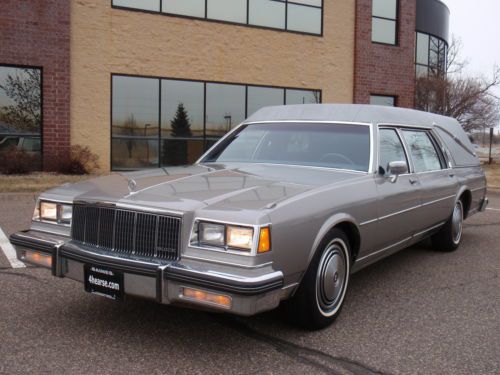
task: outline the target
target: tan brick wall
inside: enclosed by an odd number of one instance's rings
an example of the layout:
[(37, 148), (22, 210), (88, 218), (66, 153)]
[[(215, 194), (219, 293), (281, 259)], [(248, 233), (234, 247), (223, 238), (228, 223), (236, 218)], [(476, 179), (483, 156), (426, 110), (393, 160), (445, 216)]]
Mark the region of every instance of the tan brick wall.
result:
[(110, 170), (110, 73), (119, 73), (292, 87), (322, 89), (324, 102), (353, 102), (355, 0), (325, 1), (324, 18), (324, 37), (319, 37), (197, 20), (110, 8), (110, 1), (100, 0), (71, 0), (71, 143), (87, 145), (100, 156), (102, 170)]

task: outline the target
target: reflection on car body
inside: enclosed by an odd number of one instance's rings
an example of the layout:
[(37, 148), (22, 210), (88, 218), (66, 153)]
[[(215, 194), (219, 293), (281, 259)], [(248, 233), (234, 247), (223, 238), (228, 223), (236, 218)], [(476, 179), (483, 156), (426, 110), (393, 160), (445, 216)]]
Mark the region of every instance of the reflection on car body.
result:
[[(284, 300), (291, 317), (298, 323), (309, 328), (321, 328), (331, 323), (338, 315), (344, 301), (351, 274), (380, 259), (430, 236), (437, 250), (454, 251), (461, 242), (463, 220), (486, 207), (486, 180), (469, 140), (456, 120), (412, 110), (360, 105), (297, 105), (263, 108), (219, 141), (195, 165), (114, 175), (51, 190), (40, 196), (30, 229), (10, 236), (21, 260), (50, 267), (53, 275), (83, 282), (87, 291), (117, 299), (131, 295), (152, 299), (164, 304), (177, 304), (247, 315), (275, 308)], [(109, 271), (111, 276), (89, 272), (90, 266)], [(114, 286), (112, 291), (102, 287), (109, 284)], [(130, 180), (135, 189), (128, 190)]]

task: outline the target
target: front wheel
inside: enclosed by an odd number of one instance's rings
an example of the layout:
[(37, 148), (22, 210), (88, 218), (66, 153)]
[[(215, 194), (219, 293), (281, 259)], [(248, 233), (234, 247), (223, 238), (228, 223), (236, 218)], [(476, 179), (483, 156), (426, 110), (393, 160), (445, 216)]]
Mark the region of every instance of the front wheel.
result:
[(453, 212), (448, 220), (440, 230), (439, 232), (432, 236), (432, 243), (435, 250), (446, 252), (450, 252), (456, 250), (459, 246), (461, 241), (462, 235), (464, 215), (463, 208), (463, 204), (461, 200), (458, 200), (455, 204)]
[(296, 323), (308, 329), (321, 329), (331, 324), (338, 316), (343, 304), (349, 280), (351, 263), (349, 242), (345, 233), (338, 229), (333, 229), (322, 241), (294, 297), (287, 304), (288, 316)]

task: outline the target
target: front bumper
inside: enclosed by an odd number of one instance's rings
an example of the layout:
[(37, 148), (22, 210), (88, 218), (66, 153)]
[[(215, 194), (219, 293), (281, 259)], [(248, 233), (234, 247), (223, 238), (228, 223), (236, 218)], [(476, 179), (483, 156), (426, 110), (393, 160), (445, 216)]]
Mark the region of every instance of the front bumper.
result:
[[(282, 272), (273, 270), (271, 265), (255, 268), (240, 268), (233, 265), (215, 264), (191, 260), (181, 260), (176, 262), (161, 264), (154, 264), (141, 260), (108, 253), (73, 242), (70, 238), (31, 230), (12, 234), (10, 240), (16, 249), (18, 258), (26, 262), (25, 255), (27, 251), (35, 251), (52, 257), (51, 268), (53, 276), (65, 277), (84, 283), (84, 265), (104, 267), (123, 273), (124, 294), (156, 300), (158, 303), (197, 306), (201, 308), (218, 309), (241, 315), (251, 315), (277, 307), (285, 292)], [(222, 293), (231, 297), (232, 303), (230, 308), (211, 305), (185, 298), (182, 294), (182, 288), (194, 288), (213, 293)]]

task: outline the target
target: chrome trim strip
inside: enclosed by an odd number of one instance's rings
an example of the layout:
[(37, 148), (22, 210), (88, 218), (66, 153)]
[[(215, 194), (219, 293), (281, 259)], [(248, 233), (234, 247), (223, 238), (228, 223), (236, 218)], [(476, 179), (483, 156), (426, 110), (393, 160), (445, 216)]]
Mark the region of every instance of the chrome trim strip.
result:
[(383, 216), (378, 218), (379, 221), (384, 220), (393, 216), (395, 216), (403, 213), (408, 212), (421, 207), (423, 205), (418, 205), (400, 211)]
[(241, 268), (252, 269), (264, 268), (265, 267), (270, 266), (274, 263), (272, 262), (268, 262), (256, 265), (251, 266), (249, 265), (245, 265), (237, 263), (223, 261), (200, 257), (189, 255), (183, 255), (182, 254), (181, 259), (187, 259), (192, 260), (212, 263), (217, 264), (237, 267)]
[(443, 221), (438, 224), (427, 229), (423, 231), (417, 233), (412, 236), (412, 238), (418, 237), (422, 235), (439, 227), (446, 223), (446, 221)]
[(485, 186), (483, 187), (476, 188), (472, 189), (468, 189), (472, 192), (480, 190), (484, 190), (488, 187)]
[(370, 220), (360, 223), (359, 226), (363, 226), (366, 225), (376, 222), (380, 219), (377, 218), (375, 219)]
[(394, 244), (377, 251), (374, 252), (363, 257), (356, 259), (356, 262), (358, 262), (370, 257), (371, 257), (377, 254), (385, 251), (404, 243), (405, 242), (406, 242), (413, 238), (411, 236), (406, 238), (405, 239)]
[(73, 202), (74, 205), (80, 204), (85, 205), (90, 205), (99, 206), (118, 209), (123, 209), (130, 210), (135, 212), (157, 214), (174, 215), (180, 217), (184, 216), (185, 213), (181, 211), (172, 210), (147, 206), (135, 205), (122, 202), (118, 201), (114, 202), (110, 201), (106, 201), (87, 199), (78, 199)]
[(438, 203), (438, 202), (452, 198), (455, 198), (455, 195), (452, 195), (442, 198), (431, 201), (424, 203), (421, 205), (422, 207), (434, 204), (434, 203)]

